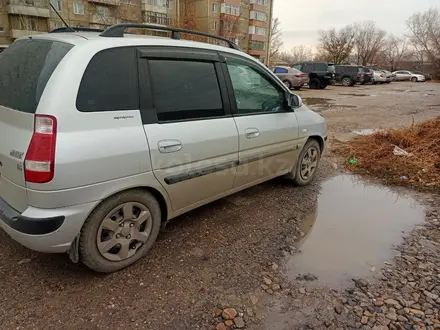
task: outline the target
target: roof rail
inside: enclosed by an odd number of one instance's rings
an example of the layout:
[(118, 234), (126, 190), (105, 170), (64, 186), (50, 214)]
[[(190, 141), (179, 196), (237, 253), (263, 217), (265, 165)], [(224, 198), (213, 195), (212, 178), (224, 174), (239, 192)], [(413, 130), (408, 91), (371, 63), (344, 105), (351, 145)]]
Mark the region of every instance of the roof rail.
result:
[(105, 30), (92, 28), (86, 27), (60, 27), (62, 28), (57, 28), (50, 31), (49, 33), (55, 33), (74, 32), (102, 32)]
[(201, 36), (207, 37), (223, 41), (227, 43), (230, 48), (237, 50), (241, 50), (235, 43), (230, 40), (226, 38), (206, 33), (190, 30), (178, 28), (174, 28), (165, 26), (161, 26), (150, 24), (124, 23), (120, 23), (122, 24), (117, 24), (110, 27), (100, 34), (100, 36), (105, 37), (123, 37), (124, 33), (127, 28), (132, 28), (151, 29), (163, 31), (167, 31), (171, 32), (171, 39), (180, 40), (180, 33), (184, 33)]

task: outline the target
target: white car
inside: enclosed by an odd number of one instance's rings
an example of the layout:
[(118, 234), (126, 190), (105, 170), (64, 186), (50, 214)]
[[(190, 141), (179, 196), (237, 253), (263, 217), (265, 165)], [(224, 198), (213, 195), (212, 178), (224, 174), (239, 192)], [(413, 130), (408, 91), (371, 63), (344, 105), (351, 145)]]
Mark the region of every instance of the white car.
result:
[(386, 75), (383, 71), (377, 70), (373, 70), (373, 84), (384, 83), (386, 83)]
[(422, 74), (412, 73), (414, 72), (401, 70), (400, 71), (396, 71), (392, 73), (395, 74), (396, 78), (396, 81), (405, 81), (420, 82), (424, 82), (426, 79), (424, 75)]

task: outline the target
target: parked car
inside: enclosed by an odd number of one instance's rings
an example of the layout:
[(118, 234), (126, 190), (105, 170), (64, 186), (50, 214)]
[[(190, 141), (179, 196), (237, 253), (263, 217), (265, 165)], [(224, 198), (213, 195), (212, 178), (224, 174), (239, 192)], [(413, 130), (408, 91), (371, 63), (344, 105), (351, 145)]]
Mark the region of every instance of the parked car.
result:
[(396, 75), (396, 81), (406, 81), (419, 82), (423, 82), (426, 80), (424, 75), (422, 74), (417, 74), (410, 71), (400, 70), (392, 73)]
[(363, 82), (364, 78), (364, 71), (362, 67), (363, 66), (345, 65), (335, 65), (335, 81), (336, 83), (340, 83), (344, 86), (353, 86), (357, 83), (359, 83)]
[(410, 71), (413, 73), (418, 75), (422, 75), (424, 76), (426, 81), (431, 80), (432, 80), (432, 75), (428, 73), (424, 73), (420, 71)]
[(296, 69), (309, 75), (309, 87), (312, 89), (325, 89), (329, 85), (334, 84), (335, 75), (335, 71), (333, 63), (321, 62), (314, 62), (308, 61), (310, 62), (302, 62), (293, 64), (292, 67)]
[[(315, 176), (327, 136), (326, 124), (323, 117), (307, 108), (270, 70), (257, 60), (241, 51), (233, 42), (223, 38), (188, 30), (184, 32), (216, 38), (228, 43), (228, 47), (179, 39), (179, 31), (165, 27), (127, 23), (114, 25), (101, 32), (85, 32), (78, 28), (68, 28), (17, 39), (0, 57), (0, 227), (19, 243), (36, 251), (58, 253), (68, 252), (72, 261), (80, 261), (95, 271), (109, 273), (127, 267), (146, 255), (169, 220), (205, 204), (276, 177), (283, 176), (300, 186), (310, 183)], [(130, 27), (171, 31), (171, 38), (136, 35), (124, 39), (124, 31)], [(26, 74), (20, 74), (25, 67)]]
[(294, 68), (283, 66), (277, 66), (272, 69), (275, 74), (281, 79), (286, 86), (290, 89), (294, 88), (294, 89), (298, 90), (302, 87), (309, 82), (309, 75), (298, 70)]
[(384, 72), (380, 70), (373, 70), (373, 84), (379, 84), (386, 83), (386, 76)]
[(369, 83), (372, 83), (373, 81), (373, 70), (365, 66), (362, 67), (362, 68), (364, 72), (364, 77), (362, 82), (359, 83), (362, 85)]
[(381, 71), (385, 74), (386, 82), (386, 83), (390, 83), (394, 81), (395, 81), (395, 75), (389, 71), (387, 70), (379, 70)]

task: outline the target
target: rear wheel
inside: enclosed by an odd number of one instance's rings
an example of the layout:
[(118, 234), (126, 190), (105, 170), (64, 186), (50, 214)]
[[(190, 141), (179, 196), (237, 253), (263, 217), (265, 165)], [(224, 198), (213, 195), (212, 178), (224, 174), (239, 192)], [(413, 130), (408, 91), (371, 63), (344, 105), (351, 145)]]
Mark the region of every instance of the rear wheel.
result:
[(319, 89), (324, 89), (329, 85), (325, 83), (321, 83), (319, 87)]
[(342, 85), (346, 87), (351, 86), (352, 86), (352, 80), (348, 77), (344, 77), (342, 80)]
[(309, 85), (310, 89), (319, 89), (320, 85), (320, 83), (319, 79), (315, 78), (311, 78), (313, 79), (310, 79)]
[(417, 78), (416, 77), (412, 77), (411, 80), (413, 82), (417, 82)]
[(302, 86), (297, 86), (293, 88), (296, 90), (300, 90)]
[(114, 196), (105, 201), (96, 208), (85, 222), (81, 232), (79, 243), (80, 260), (88, 267), (98, 272), (109, 273), (120, 270), (134, 263), (147, 254), (157, 238), (161, 224), (161, 214), (160, 207), (157, 201), (149, 192), (142, 190), (131, 190)]
[(290, 90), (292, 87), (291, 82), (287, 80), (283, 81), (283, 82), (288, 89)]

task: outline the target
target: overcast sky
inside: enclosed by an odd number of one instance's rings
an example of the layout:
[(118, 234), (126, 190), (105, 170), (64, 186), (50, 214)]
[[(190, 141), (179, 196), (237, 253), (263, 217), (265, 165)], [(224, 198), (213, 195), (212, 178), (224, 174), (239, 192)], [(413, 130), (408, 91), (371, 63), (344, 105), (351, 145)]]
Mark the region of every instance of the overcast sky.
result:
[(274, 16), (279, 18), (282, 25), (284, 44), (284, 48), (288, 49), (293, 46), (302, 44), (306, 45), (315, 46), (318, 41), (318, 30), (322, 29), (339, 28), (357, 21), (372, 20), (381, 28), (396, 35), (402, 35), (406, 33), (405, 20), (415, 12), (420, 11), (424, 11), (432, 7), (436, 7), (440, 9), (440, 0), (274, 0)]

